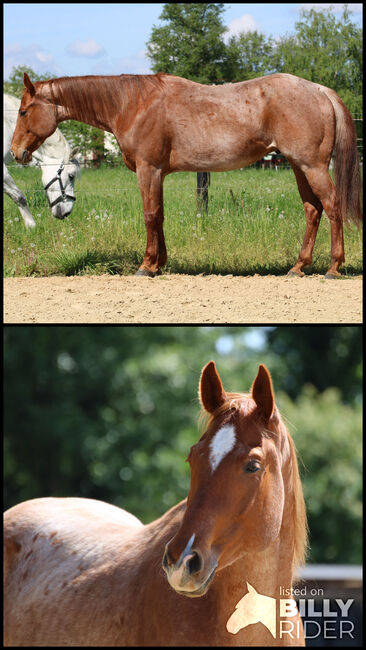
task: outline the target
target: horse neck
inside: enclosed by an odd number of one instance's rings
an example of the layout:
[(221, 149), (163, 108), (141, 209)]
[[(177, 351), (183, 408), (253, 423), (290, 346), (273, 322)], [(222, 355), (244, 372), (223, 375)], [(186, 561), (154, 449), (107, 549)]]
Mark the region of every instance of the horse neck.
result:
[(280, 589), (288, 589), (292, 586), (294, 570), (293, 561), (293, 550), (294, 540), (286, 526), (282, 526), (278, 539), (263, 551), (246, 553), (234, 563), (218, 572), (212, 587), (216, 587), (219, 598), (227, 602), (237, 603), (247, 591), (247, 583), (253, 586), (259, 594), (279, 598), (281, 593)]
[(72, 119), (111, 132), (117, 116), (121, 111), (121, 103), (120, 98), (121, 90), (116, 77), (87, 76), (85, 77), (66, 77), (45, 82), (41, 87), (41, 93), (57, 107), (56, 119), (58, 124), (63, 121)]

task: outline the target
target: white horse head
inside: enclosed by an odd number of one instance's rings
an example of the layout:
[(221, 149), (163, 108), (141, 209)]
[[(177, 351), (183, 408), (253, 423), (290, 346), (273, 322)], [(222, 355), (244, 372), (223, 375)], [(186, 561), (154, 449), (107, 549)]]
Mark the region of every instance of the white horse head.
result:
[(72, 151), (69, 144), (60, 131), (57, 129), (33, 154), (34, 159), (40, 162), (42, 173), (42, 181), (53, 216), (62, 220), (71, 213), (75, 199), (74, 185), (75, 181), (80, 175), (80, 167), (77, 156), (79, 149), (77, 146)]

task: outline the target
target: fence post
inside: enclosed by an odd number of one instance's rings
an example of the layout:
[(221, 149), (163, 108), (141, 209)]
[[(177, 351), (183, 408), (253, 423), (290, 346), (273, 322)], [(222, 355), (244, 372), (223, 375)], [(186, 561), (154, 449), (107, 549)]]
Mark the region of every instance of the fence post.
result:
[(208, 209), (208, 187), (210, 184), (210, 172), (197, 172), (197, 201), (198, 211), (207, 213)]

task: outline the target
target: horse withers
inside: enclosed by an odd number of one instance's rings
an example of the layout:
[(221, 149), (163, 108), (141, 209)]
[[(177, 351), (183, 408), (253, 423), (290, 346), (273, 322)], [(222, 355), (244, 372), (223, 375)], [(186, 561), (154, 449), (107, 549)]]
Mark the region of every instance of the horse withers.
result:
[[(351, 114), (337, 94), (329, 88), (289, 74), (278, 73), (237, 83), (212, 86), (200, 84), (168, 74), (69, 77), (33, 83), (24, 72), (24, 91), (11, 147), (16, 160), (25, 164), (31, 160), (32, 154), (63, 120), (74, 119), (113, 133), (117, 140), (127, 167), (136, 172), (142, 198), (147, 235), (146, 253), (137, 275), (153, 276), (160, 273), (167, 260), (163, 226), (163, 182), (166, 175), (176, 171), (226, 171), (248, 166), (269, 153), (278, 150), (288, 159), (294, 171), (305, 212), (306, 228), (303, 244), (297, 261), (290, 271), (290, 275), (302, 276), (304, 267), (311, 264), (314, 245), (323, 208), (331, 222), (331, 264), (325, 277), (333, 278), (339, 276), (339, 267), (344, 261), (343, 224), (352, 221), (359, 227), (362, 222), (360, 176), (356, 133)], [(332, 154), (335, 158), (335, 185), (328, 172)]]
[(290, 616), (281, 615), (280, 597), (291, 589), (295, 571), (303, 562), (306, 544), (306, 515), (294, 444), (275, 404), (271, 378), (266, 366), (260, 365), (250, 394), (231, 393), (224, 390), (214, 362), (209, 362), (202, 370), (199, 393), (206, 421), (205, 431), (187, 455), (192, 474), (188, 497), (151, 523), (143, 525), (131, 513), (99, 501), (77, 498), (39, 498), (16, 505), (5, 513), (5, 593), (4, 598), (5, 644), (9, 646), (161, 646), (302, 645), (304, 641), (301, 620), (295, 607)]

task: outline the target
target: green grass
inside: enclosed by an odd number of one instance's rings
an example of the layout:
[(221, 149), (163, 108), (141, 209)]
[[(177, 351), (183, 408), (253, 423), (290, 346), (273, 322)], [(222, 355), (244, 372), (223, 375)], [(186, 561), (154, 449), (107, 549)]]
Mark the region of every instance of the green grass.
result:
[[(165, 233), (168, 254), (165, 272), (190, 274), (211, 273), (246, 275), (259, 274), (285, 274), (295, 263), (301, 247), (305, 230), (304, 212), (292, 170), (271, 171), (250, 168), (231, 172), (212, 173), (209, 191), (209, 215), (199, 214), (196, 199), (196, 173), (178, 173), (168, 176), (164, 181)], [(135, 174), (123, 167), (83, 170), (81, 178), (76, 181), (76, 201), (72, 214), (62, 222), (52, 217), (41, 182), (40, 171), (33, 168), (10, 169), (15, 181), (25, 194), (38, 227), (27, 231), (16, 205), (4, 194), (4, 276), (99, 274), (103, 273), (128, 275), (136, 272), (144, 256), (146, 239), (141, 198)], [(328, 219), (323, 215), (314, 250), (313, 263), (306, 273), (325, 273), (330, 265), (330, 229)], [(353, 227), (345, 230), (346, 263), (342, 266), (343, 274), (349, 275), (362, 273), (362, 234)]]

